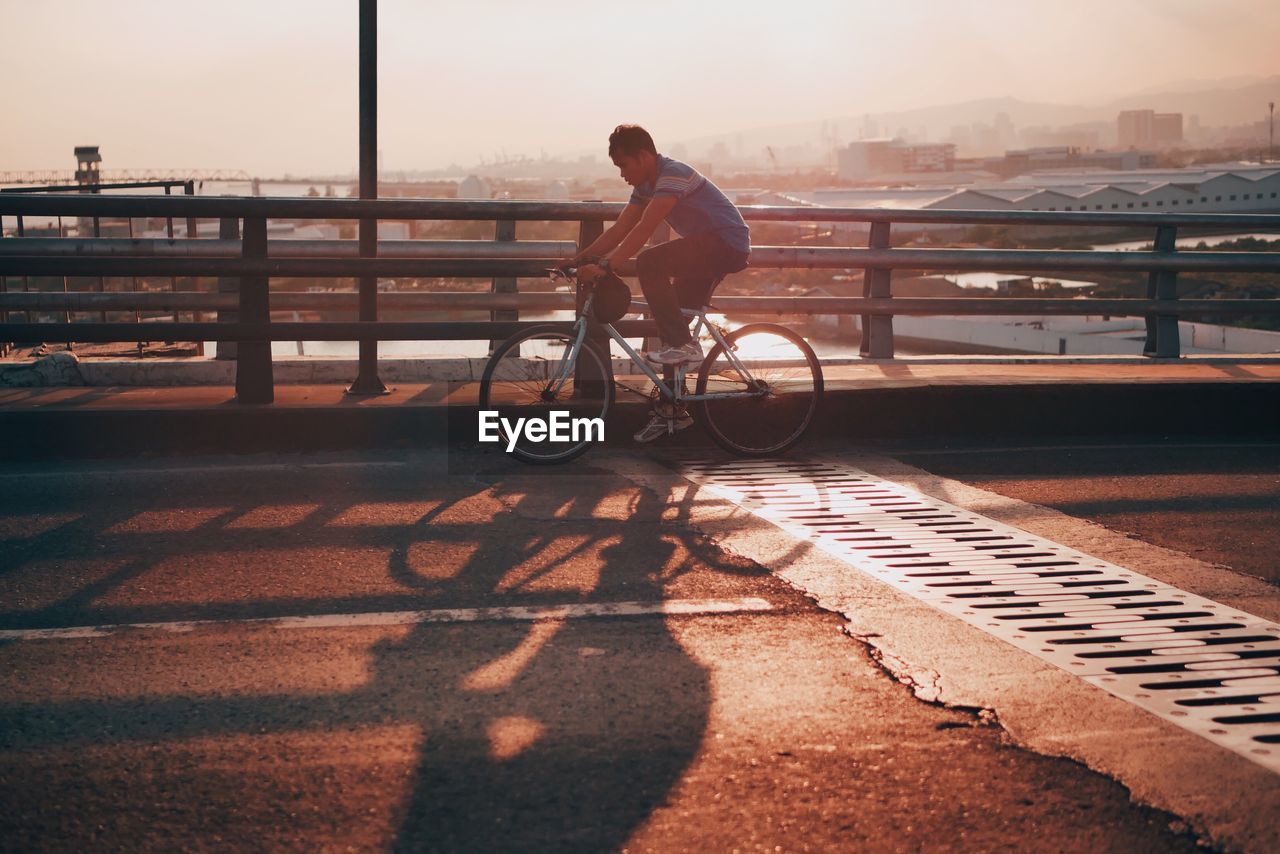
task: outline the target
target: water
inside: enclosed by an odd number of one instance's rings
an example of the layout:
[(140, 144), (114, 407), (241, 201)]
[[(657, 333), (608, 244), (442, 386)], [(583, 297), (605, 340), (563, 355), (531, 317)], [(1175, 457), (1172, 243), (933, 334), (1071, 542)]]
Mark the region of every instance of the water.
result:
[[(1193, 249), (1202, 243), (1210, 247), (1245, 238), (1252, 238), (1262, 240), (1280, 240), (1280, 233), (1263, 233), (1254, 232), (1186, 237), (1175, 239), (1175, 246), (1180, 249)], [(1149, 249), (1152, 245), (1152, 240), (1141, 240), (1095, 245), (1091, 249), (1105, 251), (1140, 251), (1144, 249)]]
[(1070, 280), (1040, 276), (1025, 276), (1009, 273), (981, 272), (969, 272), (971, 273), (946, 274), (939, 277), (967, 289), (997, 290), (1001, 282), (1031, 278), (1036, 282), (1055, 283), (1067, 288), (1080, 288), (1092, 286), (1096, 283), (1090, 281)]

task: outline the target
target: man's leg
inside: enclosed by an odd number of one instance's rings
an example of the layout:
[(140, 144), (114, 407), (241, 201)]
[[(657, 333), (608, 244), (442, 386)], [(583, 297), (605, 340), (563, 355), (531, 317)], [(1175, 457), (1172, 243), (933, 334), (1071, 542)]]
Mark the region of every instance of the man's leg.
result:
[(685, 275), (674, 278), (674, 286), (680, 307), (687, 309), (696, 309), (708, 304), (715, 278), (709, 275)]
[(682, 281), (702, 279), (704, 292), (711, 279), (706, 269), (705, 250), (694, 240), (678, 239), (644, 250), (637, 258), (637, 271), (641, 287), (663, 340), (667, 345), (682, 346), (691, 341), (688, 322), (681, 313), (681, 296), (672, 280), (673, 275)]

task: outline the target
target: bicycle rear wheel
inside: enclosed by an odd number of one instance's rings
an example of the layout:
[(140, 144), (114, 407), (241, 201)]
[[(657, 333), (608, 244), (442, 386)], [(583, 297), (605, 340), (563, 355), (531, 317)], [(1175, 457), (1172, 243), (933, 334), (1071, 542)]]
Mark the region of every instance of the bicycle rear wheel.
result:
[[(613, 405), (614, 392), (611, 363), (597, 348), (584, 342), (574, 363), (567, 362), (575, 340), (574, 335), (545, 327), (532, 327), (506, 340), (492, 355), (483, 373), (480, 391), (480, 411), (497, 411), (498, 434), (504, 451), (511, 445), (511, 453), (524, 462), (538, 464), (567, 462), (583, 453), (599, 438), (603, 438), (603, 426), (597, 431), (580, 420), (605, 419)], [(566, 438), (554, 439), (550, 436), (536, 441), (522, 429), (512, 429), (519, 419), (526, 419), (526, 423), (565, 424)]]
[(738, 360), (744, 364), (752, 378), (749, 382), (730, 360), (718, 342), (710, 351), (699, 370), (696, 393), (753, 392), (756, 396), (700, 401), (701, 421), (713, 440), (728, 451), (741, 456), (758, 457), (782, 453), (800, 440), (814, 419), (823, 395), (823, 379), (820, 364), (812, 349), (800, 336), (788, 329), (772, 324), (761, 323), (746, 325), (728, 334), (726, 339)]

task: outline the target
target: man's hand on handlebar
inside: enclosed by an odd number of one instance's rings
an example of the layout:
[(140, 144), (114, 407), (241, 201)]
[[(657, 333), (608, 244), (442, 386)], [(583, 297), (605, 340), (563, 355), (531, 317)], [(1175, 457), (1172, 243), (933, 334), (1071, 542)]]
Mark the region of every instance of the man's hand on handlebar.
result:
[(555, 266), (555, 274), (566, 278), (575, 277), (579, 282), (586, 283), (593, 282), (606, 274), (605, 270), (596, 263), (598, 259), (588, 256), (574, 256), (560, 259)]
[(593, 282), (605, 275), (606, 271), (601, 267), (594, 263), (588, 262), (580, 265), (577, 269), (577, 277), (580, 282)]

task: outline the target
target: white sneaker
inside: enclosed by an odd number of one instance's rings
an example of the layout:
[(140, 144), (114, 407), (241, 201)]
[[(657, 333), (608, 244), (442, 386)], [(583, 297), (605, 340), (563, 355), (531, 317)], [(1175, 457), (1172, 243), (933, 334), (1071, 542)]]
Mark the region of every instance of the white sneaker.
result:
[(651, 352), (645, 355), (648, 361), (661, 365), (697, 364), (703, 360), (704, 354), (700, 344), (696, 341), (692, 340), (686, 344), (678, 346), (669, 346), (664, 349)]
[(686, 412), (681, 412), (673, 421), (667, 417), (654, 413), (646, 424), (633, 437), (637, 443), (648, 443), (664, 436), (690, 427), (694, 422), (692, 417)]

